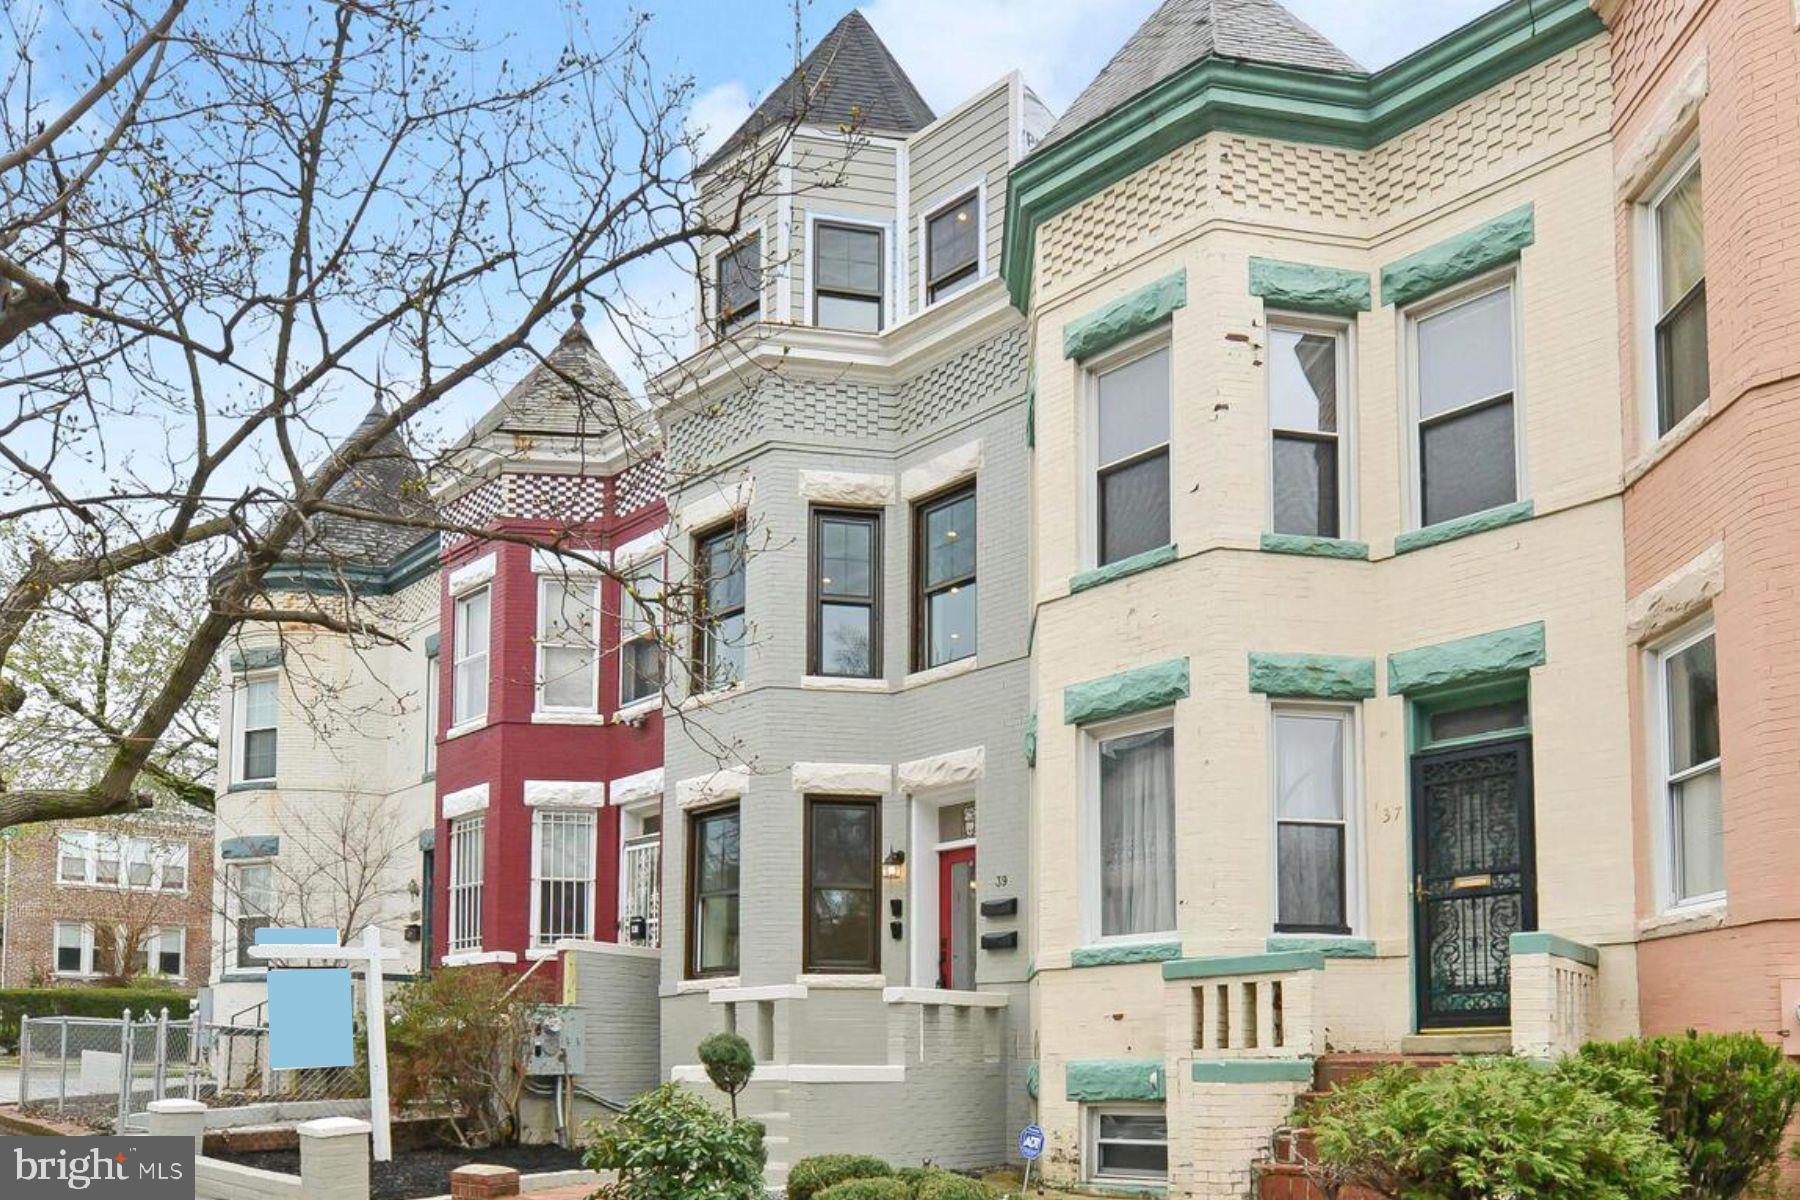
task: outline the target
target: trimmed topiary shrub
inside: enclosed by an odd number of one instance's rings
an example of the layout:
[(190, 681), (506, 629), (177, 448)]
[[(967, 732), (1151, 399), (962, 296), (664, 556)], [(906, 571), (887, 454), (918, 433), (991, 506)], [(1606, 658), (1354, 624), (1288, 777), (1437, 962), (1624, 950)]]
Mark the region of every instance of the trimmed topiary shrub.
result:
[(872, 1156), (848, 1154), (827, 1154), (801, 1158), (791, 1166), (787, 1180), (787, 1200), (813, 1200), (821, 1192), (837, 1184), (853, 1180), (891, 1177), (894, 1173), (886, 1162)]
[(913, 1186), (913, 1200), (990, 1200), (990, 1194), (985, 1186), (976, 1180), (944, 1170), (928, 1170)]
[[(1422, 1073), (1392, 1068), (1338, 1090), (1310, 1107), (1306, 1118), (1315, 1132), (1319, 1159), (1331, 1182), (1365, 1186), (1386, 1195), (1451, 1200), (1670, 1200), (1680, 1194), (1682, 1175), (1678, 1155), (1659, 1134), (1651, 1114), (1595, 1087), (1588, 1068), (1544, 1068), (1521, 1058), (1472, 1059)], [(1614, 1082), (1628, 1084), (1623, 1072)]]
[(905, 1182), (896, 1177), (873, 1177), (847, 1180), (831, 1186), (815, 1194), (814, 1200), (913, 1200), (912, 1193)]
[(755, 1067), (755, 1057), (746, 1039), (736, 1033), (720, 1032), (709, 1036), (699, 1044), (698, 1053), (701, 1064), (712, 1083), (729, 1096), (732, 1115), (737, 1117), (737, 1097), (750, 1083)]
[(1648, 1086), (1636, 1094), (1608, 1088), (1616, 1098), (1645, 1108), (1682, 1160), (1686, 1184), (1681, 1195), (1697, 1200), (1731, 1200), (1772, 1179), (1783, 1154), (1786, 1129), (1800, 1100), (1800, 1074), (1780, 1049), (1751, 1034), (1700, 1034), (1690, 1031), (1686, 1034), (1584, 1046), (1577, 1060), (1592, 1069), (1648, 1077)]

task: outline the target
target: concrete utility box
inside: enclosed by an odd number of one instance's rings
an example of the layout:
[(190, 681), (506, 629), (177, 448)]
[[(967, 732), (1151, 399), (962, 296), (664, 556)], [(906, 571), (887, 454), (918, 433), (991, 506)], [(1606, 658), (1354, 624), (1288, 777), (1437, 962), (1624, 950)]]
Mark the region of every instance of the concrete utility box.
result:
[(544, 1005), (534, 1011), (528, 1035), (529, 1042), (526, 1072), (530, 1075), (576, 1075), (585, 1072), (585, 1023), (577, 1005)]

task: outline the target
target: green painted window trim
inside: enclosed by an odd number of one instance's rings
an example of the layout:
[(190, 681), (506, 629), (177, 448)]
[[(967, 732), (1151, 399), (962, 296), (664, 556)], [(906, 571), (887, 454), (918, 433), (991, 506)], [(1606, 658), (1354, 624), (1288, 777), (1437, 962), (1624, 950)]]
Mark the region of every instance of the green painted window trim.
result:
[(1256, 954), (1196, 957), (1163, 963), (1162, 972), (1165, 980), (1195, 979), (1245, 975), (1285, 973), (1304, 970), (1324, 970), (1325, 956), (1316, 950)]
[(1143, 572), (1175, 561), (1179, 557), (1178, 545), (1170, 543), (1104, 565), (1079, 572), (1070, 578), (1070, 594), (1078, 593), (1125, 577)]
[(1191, 1079), (1199, 1083), (1261, 1083), (1284, 1082), (1309, 1083), (1314, 1079), (1314, 1064), (1311, 1058), (1296, 1059), (1194, 1059), (1191, 1065)]
[(1037, 232), (1047, 221), (1184, 145), (1214, 130), (1364, 149), (1388, 140), (1575, 45), (1606, 32), (1587, 0), (1511, 0), (1397, 62), (1374, 73), (1321, 71), (1209, 57), (1200, 60), (1081, 129), (1031, 154), (1009, 174), (1001, 267), (1013, 305), (1021, 311), (1029, 309)]
[(1370, 276), (1364, 272), (1252, 256), (1248, 264), (1248, 286), (1250, 294), (1263, 299), (1266, 306), (1286, 310), (1344, 316), (1370, 311), (1372, 304), (1372, 290)]
[(1078, 947), (1071, 952), (1071, 967), (1084, 968), (1168, 961), (1181, 958), (1182, 944), (1177, 940), (1164, 942), (1105, 944)]
[(1529, 520), (1534, 516), (1534, 501), (1527, 499), (1465, 515), (1460, 517), (1400, 533), (1395, 537), (1395, 554), (1403, 554)]
[(1038, 723), (1038, 711), (1034, 707), (1029, 716), (1023, 742), (1024, 759), (1028, 768), (1035, 768), (1037, 757)]
[(1266, 949), (1269, 953), (1284, 953), (1300, 951), (1315, 951), (1327, 958), (1373, 959), (1378, 956), (1373, 939), (1327, 935), (1295, 934), (1272, 934), (1267, 938)]
[(441, 638), (439, 633), (432, 633), (425, 638), (424, 649), (427, 657), (437, 657), (440, 652)]
[(1534, 931), (1513, 933), (1509, 938), (1509, 950), (1511, 955), (1546, 954), (1598, 968), (1600, 957), (1598, 949), (1549, 932)]
[(1165, 1100), (1166, 1096), (1166, 1069), (1161, 1059), (1094, 1059), (1069, 1061), (1065, 1067), (1065, 1098), (1071, 1101), (1088, 1102)]
[(1064, 724), (1081, 725), (1168, 707), (1189, 695), (1189, 660), (1184, 656), (1064, 687)]
[(1388, 655), (1388, 695), (1394, 695), (1492, 681), (1544, 665), (1547, 659), (1544, 623), (1533, 623)]
[[(1530, 734), (1529, 679), (1523, 671), (1515, 674), (1477, 683), (1441, 688), (1415, 694), (1409, 699), (1409, 752), (1431, 749), (1443, 749), (1526, 736)], [(1527, 701), (1526, 721), (1523, 726), (1460, 738), (1433, 739), (1430, 734), (1430, 720), (1435, 715), (1522, 698)]]
[(232, 673), (238, 674), (277, 669), (283, 665), (285, 656), (285, 646), (254, 648), (232, 652), (229, 658), (229, 666)]
[(1160, 324), (1187, 303), (1186, 274), (1184, 268), (1140, 287), (1097, 310), (1068, 323), (1064, 328), (1063, 348), (1065, 357), (1079, 362), (1088, 359)]
[(1267, 552), (1350, 560), (1367, 560), (1370, 556), (1367, 542), (1345, 539), (1265, 532), (1261, 536), (1260, 549)]
[(1036, 1060), (1027, 1064), (1025, 1076), (1025, 1089), (1028, 1096), (1034, 1100), (1039, 1098), (1040, 1090), (1040, 1065)]
[(1403, 306), (1517, 259), (1523, 249), (1533, 244), (1535, 237), (1533, 206), (1529, 203), (1473, 228), (1381, 267), (1381, 289), (1383, 305)]
[(1376, 695), (1376, 664), (1373, 658), (1316, 654), (1275, 653), (1250, 651), (1248, 688), (1253, 693), (1284, 697), (1305, 697), (1346, 700), (1371, 698)]

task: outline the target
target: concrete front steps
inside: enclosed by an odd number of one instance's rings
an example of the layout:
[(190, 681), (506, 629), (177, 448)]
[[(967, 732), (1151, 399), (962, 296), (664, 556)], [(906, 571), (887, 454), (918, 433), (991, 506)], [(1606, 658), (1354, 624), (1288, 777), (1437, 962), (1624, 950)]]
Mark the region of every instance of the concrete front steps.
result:
[[(1304, 1126), (1286, 1125), (1277, 1128), (1271, 1137), (1270, 1158), (1255, 1167), (1256, 1195), (1260, 1200), (1328, 1200), (1326, 1191), (1314, 1180), (1313, 1173), (1317, 1161), (1312, 1131)], [(1300, 1097), (1298, 1108), (1327, 1094), (1335, 1088), (1368, 1076), (1383, 1067), (1402, 1064), (1422, 1071), (1449, 1063), (1466, 1054), (1492, 1052), (1486, 1043), (1426, 1043), (1420, 1050), (1441, 1048), (1447, 1052), (1369, 1053), (1326, 1054), (1315, 1061), (1313, 1089)], [(1339, 1189), (1336, 1200), (1388, 1200), (1381, 1193), (1353, 1186)], [(1409, 1040), (1409, 1051), (1418, 1043)]]

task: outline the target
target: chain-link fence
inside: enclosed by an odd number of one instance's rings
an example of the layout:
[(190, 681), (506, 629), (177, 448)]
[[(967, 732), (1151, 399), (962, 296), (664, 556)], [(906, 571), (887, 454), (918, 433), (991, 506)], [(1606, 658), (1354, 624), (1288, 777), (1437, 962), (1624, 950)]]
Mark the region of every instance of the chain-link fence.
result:
[(359, 1046), (358, 1065), (277, 1070), (270, 1067), (268, 1028), (257, 1026), (204, 1025), (200, 1028), (203, 1042), (201, 1097), (212, 1108), (236, 1108), (247, 1110), (229, 1124), (283, 1124), (329, 1116), (369, 1116), (369, 1081)]

